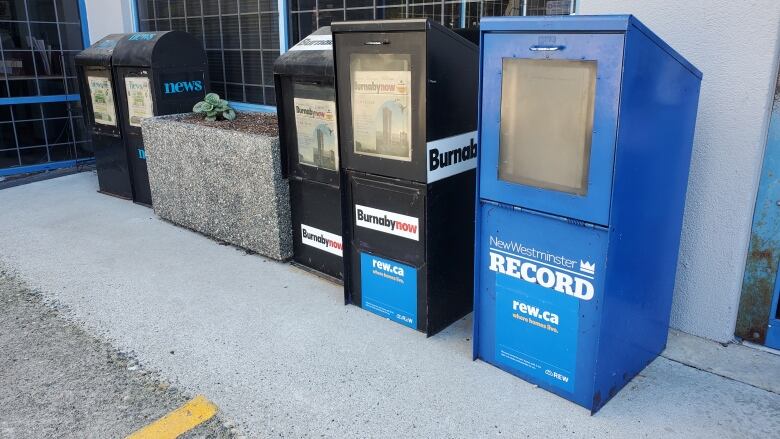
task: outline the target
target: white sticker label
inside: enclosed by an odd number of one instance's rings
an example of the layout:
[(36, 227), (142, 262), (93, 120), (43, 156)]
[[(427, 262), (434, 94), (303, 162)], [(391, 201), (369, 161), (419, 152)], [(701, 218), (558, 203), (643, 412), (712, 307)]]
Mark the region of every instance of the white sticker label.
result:
[(356, 225), (362, 227), (382, 232), (417, 241), (419, 241), (419, 222), (418, 218), (396, 213), (359, 205), (355, 205), (355, 211)]
[(307, 51), (314, 50), (321, 51), (332, 50), (332, 35), (309, 35), (294, 46), (288, 50), (291, 51)]
[(304, 244), (332, 254), (342, 257), (343, 252), (342, 241), (342, 237), (338, 235), (313, 227), (301, 224), (302, 242)]
[(430, 142), (427, 143), (427, 181), (430, 183), (476, 168), (477, 162), (477, 131), (462, 134)]

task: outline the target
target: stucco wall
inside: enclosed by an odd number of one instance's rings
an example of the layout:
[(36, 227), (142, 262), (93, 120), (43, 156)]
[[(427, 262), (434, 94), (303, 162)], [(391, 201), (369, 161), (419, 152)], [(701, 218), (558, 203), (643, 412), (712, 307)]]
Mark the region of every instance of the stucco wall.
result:
[(578, 14), (632, 13), (704, 72), (689, 183), (675, 294), (671, 319), (672, 326), (688, 333), (721, 341), (732, 340), (734, 330), (757, 187), (765, 144), (769, 111), (777, 72), (780, 2), (776, 0), (735, 1), (731, 0), (579, 0)]
[(136, 0), (85, 0), (89, 28), (90, 42), (93, 43), (107, 35), (113, 33), (118, 33), (131, 32), (132, 28), (130, 6), (130, 1)]

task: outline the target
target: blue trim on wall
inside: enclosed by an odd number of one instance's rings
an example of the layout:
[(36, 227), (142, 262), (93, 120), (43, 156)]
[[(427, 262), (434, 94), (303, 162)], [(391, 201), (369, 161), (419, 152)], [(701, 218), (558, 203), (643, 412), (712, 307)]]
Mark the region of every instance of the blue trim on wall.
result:
[(88, 22), (86, 5), (85, 0), (79, 0), (78, 4), (81, 21), (82, 35), (83, 42), (84, 48), (88, 48), (91, 44), (90, 39)]
[(67, 95), (55, 95), (33, 96), (14, 97), (4, 98), (0, 98), (0, 106), (5, 105), (26, 104), (47, 103), (56, 102), (79, 101), (81, 97), (77, 94), (71, 94)]
[(86, 158), (84, 159), (80, 159), (64, 161), (52, 162), (41, 164), (13, 167), (12, 168), (0, 169), (0, 176), (6, 176), (30, 173), (39, 172), (50, 170), (79, 166), (77, 165), (84, 165), (94, 161), (94, 158)]
[(139, 18), (137, 6), (137, 0), (128, 0), (130, 5), (131, 25), (131, 30), (134, 32), (138, 32), (140, 27), (140, 23)]
[(279, 36), (280, 54), (284, 54), (288, 49), (289, 42), (288, 41), (288, 11), (287, 0), (277, 0), (278, 7), (279, 21)]
[(466, 0), (461, 0), (461, 8), (460, 27), (465, 29), (466, 25)]
[(233, 101), (229, 101), (230, 106), (235, 110), (240, 111), (251, 112), (276, 113), (276, 107), (274, 106), (254, 104)]

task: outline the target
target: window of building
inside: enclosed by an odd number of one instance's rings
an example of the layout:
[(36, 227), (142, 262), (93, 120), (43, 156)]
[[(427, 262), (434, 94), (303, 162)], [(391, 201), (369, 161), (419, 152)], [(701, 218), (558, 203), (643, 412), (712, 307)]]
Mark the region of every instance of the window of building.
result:
[(482, 16), (554, 15), (567, 15), (574, 12), (574, 0), (427, 0), (289, 0), (289, 11), (290, 43), (295, 44), (318, 28), (329, 24), (334, 21), (417, 18), (429, 18), (453, 29), (477, 27)]
[(138, 0), (139, 31), (155, 31), (178, 30), (189, 32), (203, 41), (208, 58), (211, 90), (230, 100), (255, 104), (276, 105), (272, 71), (273, 63), (279, 56), (280, 52), (277, 0)]
[(92, 157), (91, 146), (85, 131), (79, 103), (74, 58), (84, 47), (79, 0), (15, 0), (0, 2), (0, 169)]
[(208, 55), (212, 90), (229, 100), (254, 104), (275, 105), (275, 92), (273, 86), (272, 67), (280, 52), (280, 47), (292, 46), (318, 28), (334, 21), (415, 18), (431, 18), (451, 28), (475, 28), (482, 16), (535, 15), (563, 15), (573, 12), (573, 0), (322, 0), (286, 0), (287, 13), (281, 24), (287, 31), (288, 41), (280, 41), (279, 17), (284, 11), (279, 12), (276, 0), (137, 0), (139, 31), (180, 30), (190, 32), (202, 40)]

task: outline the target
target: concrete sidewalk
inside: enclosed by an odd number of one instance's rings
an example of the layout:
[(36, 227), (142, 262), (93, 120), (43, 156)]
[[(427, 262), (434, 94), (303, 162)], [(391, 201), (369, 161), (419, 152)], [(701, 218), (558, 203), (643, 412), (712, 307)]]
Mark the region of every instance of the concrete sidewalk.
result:
[[(471, 362), (471, 318), (466, 318), (431, 339), (350, 305), (344, 307), (341, 288), (285, 264), (274, 263), (161, 221), (149, 209), (96, 193), (96, 178), (91, 172), (0, 190), (0, 264), (55, 301), (69, 308), (71, 317), (136, 357), (144, 367), (152, 369), (193, 393), (202, 393), (219, 405), (224, 415), (241, 423), (241, 429), (253, 437), (542, 437), (775, 437), (780, 429), (780, 395), (774, 389), (780, 379), (779, 356), (742, 347), (730, 348), (682, 335), (670, 338), (674, 355), (656, 360), (593, 418), (583, 409), (482, 362)], [(729, 372), (732, 357), (755, 371), (744, 379)], [(697, 360), (712, 363), (693, 367), (681, 363), (701, 349), (707, 351)]]

